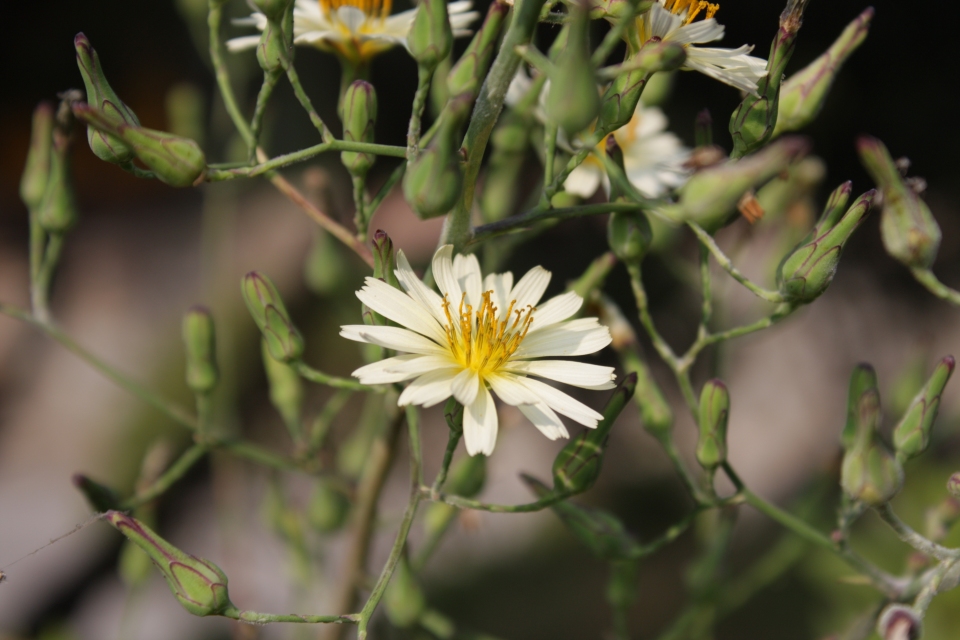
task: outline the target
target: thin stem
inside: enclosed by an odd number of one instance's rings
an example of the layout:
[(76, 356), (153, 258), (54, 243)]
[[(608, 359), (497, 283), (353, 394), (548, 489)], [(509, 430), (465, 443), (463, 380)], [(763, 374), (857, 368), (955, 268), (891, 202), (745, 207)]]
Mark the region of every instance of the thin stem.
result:
[(291, 153), (282, 155), (253, 166), (247, 166), (228, 169), (210, 169), (206, 175), (206, 181), (213, 182), (260, 176), (290, 165), (307, 160), (327, 151), (353, 151), (393, 157), (404, 157), (405, 148), (397, 146), (341, 140), (331, 140)]
[(32, 287), (31, 294), (36, 316), (40, 321), (50, 322), (49, 305), (49, 296), (52, 279), (64, 245), (64, 235), (60, 233), (53, 233), (48, 235), (46, 244), (35, 280), (31, 282)]
[(288, 56), (286, 52), (280, 52), (281, 62), (294, 93), (303, 108), (307, 113), (312, 123), (320, 134), (323, 141), (328, 142), (333, 141), (333, 135), (327, 127), (322, 119), (314, 108), (310, 99), (303, 88), (298, 74), (292, 61)]
[(609, 202), (572, 207), (551, 209), (536, 208), (517, 216), (475, 227), (467, 245), (474, 245), (500, 235), (529, 228), (533, 224), (549, 220), (564, 220), (568, 219), (614, 212), (630, 212), (637, 211), (639, 207), (635, 203)]
[(256, 161), (256, 145), (259, 145), (260, 136), (267, 105), (281, 75), (279, 72), (266, 72), (265, 70), (262, 84), (258, 94), (254, 114), (251, 121), (251, 132), (255, 146), (249, 149), (249, 164), (254, 164)]
[(261, 465), (280, 470), (292, 470), (300, 468), (297, 461), (272, 452), (250, 442), (238, 440), (214, 440), (206, 444), (229, 452), (236, 456), (244, 458)]
[(638, 0), (632, 0), (626, 10), (619, 18), (608, 32), (601, 43), (594, 51), (591, 58), (591, 62), (594, 67), (598, 67), (603, 64), (613, 51), (620, 43), (624, 31), (633, 24), (633, 18), (635, 17), (640, 4)]
[[(549, 122), (545, 127), (545, 131), (544, 135), (545, 139), (544, 176), (544, 185), (548, 185), (552, 183), (554, 175), (556, 156), (558, 129), (558, 125)], [(540, 208), (546, 209), (550, 207), (550, 201), (545, 192), (541, 194)]]
[(339, 389), (328, 399), (322, 409), (313, 422), (310, 431), (309, 452), (316, 452), (322, 446), (331, 424), (333, 420), (339, 413), (347, 401), (352, 395), (352, 391), (344, 389)]
[(960, 292), (947, 286), (940, 281), (929, 269), (913, 268), (911, 272), (915, 278), (920, 283), (936, 296), (949, 303), (956, 306), (960, 306)]
[(420, 491), (424, 498), (437, 502), (442, 502), (446, 504), (461, 508), (499, 513), (523, 513), (540, 511), (576, 494), (568, 491), (551, 492), (534, 502), (516, 505), (507, 505), (486, 503), (457, 496), (435, 493), (428, 487), (421, 487)]
[(651, 340), (655, 349), (661, 357), (674, 372), (678, 370), (678, 359), (672, 349), (659, 333), (649, 312), (648, 300), (642, 281), (642, 274), (640, 266), (636, 264), (627, 265), (640, 321)]
[(923, 554), (934, 557), (942, 561), (960, 559), (960, 549), (953, 549), (934, 543), (915, 531), (900, 519), (895, 513), (891, 505), (888, 503), (876, 509), (878, 514), (897, 534), (901, 540)]
[(657, 538), (647, 543), (640, 546), (633, 557), (640, 558), (652, 554), (678, 538), (689, 529), (697, 517), (707, 507), (699, 506), (678, 522), (670, 527), (662, 534)]
[(369, 220), (369, 213), (367, 209), (366, 198), (366, 175), (352, 175), (353, 196), (355, 208), (355, 213), (354, 222), (358, 241), (366, 237)]
[(423, 65), (418, 65), (418, 84), (413, 101), (407, 136), (407, 146), (405, 156), (408, 162), (413, 162), (418, 156), (423, 113), (425, 109), (433, 75), (434, 69)]
[(692, 498), (699, 504), (703, 504), (705, 500), (697, 486), (696, 480), (684, 461), (681, 456), (670, 434), (666, 434), (664, 438), (658, 438), (659, 442), (670, 459), (684, 486)]
[(305, 623), (309, 624), (324, 623), (340, 624), (345, 623), (352, 623), (356, 622), (348, 616), (335, 616), (288, 614), (276, 614), (247, 611), (240, 611), (234, 608), (222, 613), (223, 617), (254, 624), (281, 623)]
[(367, 207), (370, 219), (372, 219), (379, 207), (403, 176), (407, 165), (406, 162), (401, 162), (394, 170)]
[(199, 444), (194, 444), (184, 451), (178, 459), (162, 474), (148, 486), (121, 503), (120, 510), (129, 510), (137, 508), (160, 497), (178, 481), (200, 460), (208, 453), (209, 448)]
[(385, 387), (371, 387), (360, 383), (350, 379), (333, 376), (324, 373), (311, 367), (305, 363), (300, 361), (293, 364), (298, 374), (308, 381), (340, 389), (344, 389), (354, 391), (365, 391), (381, 393), (385, 391)]
[(212, 64), (214, 68), (218, 87), (226, 109), (237, 130), (246, 143), (249, 153), (256, 149), (256, 141), (237, 103), (233, 89), (230, 83), (229, 73), (223, 57), (223, 50), (220, 38), (220, 30), (225, 3), (220, 0), (209, 0), (208, 18), (209, 36), (209, 47)]
[(439, 494), (446, 480), (451, 462), (455, 451), (462, 437), (462, 431), (456, 431), (450, 428), (448, 431), (448, 440), (440, 469), (431, 488), (431, 494)]
[(710, 251), (719, 265), (732, 277), (746, 288), (759, 297), (769, 302), (780, 303), (784, 302), (784, 298), (779, 292), (767, 290), (754, 283), (741, 273), (733, 264), (730, 258), (726, 256), (710, 234), (694, 222), (686, 223), (696, 235), (702, 246)]

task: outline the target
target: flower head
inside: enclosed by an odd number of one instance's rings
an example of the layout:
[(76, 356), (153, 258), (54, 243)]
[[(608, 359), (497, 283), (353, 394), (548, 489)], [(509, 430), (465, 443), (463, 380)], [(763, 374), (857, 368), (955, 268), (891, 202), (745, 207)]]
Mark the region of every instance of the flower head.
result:
[(649, 11), (636, 18), (641, 44), (655, 38), (684, 45), (687, 56), (682, 68), (700, 72), (749, 93), (756, 93), (758, 80), (766, 75), (766, 60), (747, 55), (754, 47), (747, 45), (734, 49), (693, 46), (718, 40), (724, 36), (724, 27), (713, 18), (720, 6), (701, 0), (658, 0)]
[(536, 266), (515, 283), (511, 272), (482, 276), (476, 256), (453, 256), (453, 246), (440, 247), (433, 259), (433, 273), (441, 293), (434, 292), (415, 275), (403, 253), (398, 251), (396, 275), (403, 291), (370, 276), (357, 296), (366, 306), (401, 326), (348, 325), (341, 328), (341, 337), (398, 351), (402, 354), (360, 368), (353, 373), (363, 384), (388, 384), (413, 380), (399, 397), (398, 405), (434, 406), (453, 396), (465, 408), (463, 426), (466, 449), (470, 455), (493, 453), (498, 429), (498, 419), (491, 390), (505, 403), (516, 406), (548, 438), (570, 437), (558, 413), (588, 427), (595, 428), (602, 415), (564, 393), (530, 375), (593, 390), (614, 388), (613, 368), (563, 360), (542, 360), (549, 357), (586, 355), (598, 351), (611, 343), (610, 333), (596, 318), (568, 319), (580, 309), (583, 299), (574, 292), (563, 293), (538, 306), (552, 274)]
[[(416, 13), (416, 8), (390, 16), (393, 0), (296, 0), (294, 8), (294, 43), (310, 45), (335, 54), (355, 65), (367, 63), (374, 57), (398, 44), (406, 46), (406, 38)], [(469, 34), (468, 25), (480, 15), (472, 10), (472, 0), (460, 0), (447, 5), (451, 26), (456, 37)], [(245, 36), (228, 40), (227, 45), (232, 52), (256, 47), (260, 36)], [(267, 27), (267, 17), (259, 11), (238, 23), (251, 25), (262, 31)]]

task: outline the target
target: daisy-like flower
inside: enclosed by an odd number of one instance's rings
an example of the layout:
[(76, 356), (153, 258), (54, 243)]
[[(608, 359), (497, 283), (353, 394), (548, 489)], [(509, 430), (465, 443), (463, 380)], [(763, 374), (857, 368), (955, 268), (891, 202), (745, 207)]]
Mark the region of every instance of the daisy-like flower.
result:
[[(700, 72), (746, 92), (756, 94), (757, 82), (766, 75), (766, 60), (748, 55), (754, 47), (746, 45), (733, 49), (693, 46), (718, 40), (724, 36), (724, 27), (713, 18), (720, 6), (701, 0), (658, 0), (649, 11), (637, 18), (637, 23), (641, 44), (655, 37), (684, 46), (687, 56), (683, 68)], [(694, 20), (701, 15), (703, 20)]]
[(453, 396), (464, 407), (463, 436), (469, 455), (493, 453), (498, 430), (498, 418), (491, 390), (504, 402), (517, 407), (547, 438), (570, 437), (558, 413), (590, 428), (596, 427), (602, 415), (558, 389), (531, 376), (594, 390), (613, 389), (615, 376), (612, 368), (571, 361), (541, 358), (588, 355), (611, 343), (610, 331), (595, 318), (570, 319), (584, 302), (576, 293), (568, 292), (537, 306), (550, 280), (551, 272), (536, 266), (515, 283), (511, 272), (482, 276), (476, 256), (454, 256), (451, 244), (437, 250), (431, 267), (441, 294), (427, 287), (414, 273), (403, 253), (398, 251), (396, 275), (403, 291), (369, 276), (357, 296), (366, 306), (401, 326), (348, 325), (341, 328), (341, 337), (394, 350), (403, 354), (361, 367), (352, 374), (365, 384), (389, 384), (412, 380), (399, 397), (398, 405), (434, 406)]
[[(391, 15), (392, 0), (296, 0), (294, 8), (294, 43), (309, 45), (337, 55), (357, 66), (368, 63), (372, 58), (398, 44), (406, 47), (406, 38), (416, 14), (417, 8)], [(472, 9), (472, 0), (459, 0), (448, 4), (448, 12), (454, 36), (458, 37), (470, 34), (467, 27), (480, 15)], [(255, 48), (260, 40), (258, 35), (234, 38), (227, 42), (228, 49), (234, 51)], [(256, 11), (249, 17), (236, 23), (254, 26), (262, 32), (267, 26), (267, 17)]]

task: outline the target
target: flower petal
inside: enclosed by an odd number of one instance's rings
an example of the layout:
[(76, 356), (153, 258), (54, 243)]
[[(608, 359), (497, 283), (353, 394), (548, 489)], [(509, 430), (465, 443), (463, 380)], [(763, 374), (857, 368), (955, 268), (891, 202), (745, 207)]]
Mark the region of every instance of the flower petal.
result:
[[(434, 359), (440, 359), (440, 356), (427, 356), (416, 354), (407, 354), (374, 362), (359, 368), (351, 374), (365, 384), (386, 384), (403, 381), (429, 371), (437, 369)], [(401, 370), (396, 367), (413, 362), (415, 366), (410, 369)], [(418, 371), (418, 365), (422, 366), (424, 364), (429, 364), (428, 368), (422, 371)], [(418, 361), (430, 359), (430, 363), (421, 363)]]
[(398, 407), (413, 404), (425, 407), (430, 407), (446, 400), (452, 395), (451, 386), (453, 381), (459, 370), (454, 368), (432, 371), (417, 378), (406, 387), (398, 399)]
[(471, 254), (466, 256), (459, 254), (453, 259), (453, 268), (454, 274), (462, 291), (467, 293), (467, 303), (473, 306), (474, 310), (479, 307), (483, 277), (482, 276), (479, 263), (475, 255)]
[(482, 385), (479, 377), (476, 371), (468, 368), (463, 370), (454, 378), (451, 388), (452, 393), (459, 403), (465, 406), (469, 405), (475, 400)]
[[(593, 353), (606, 347), (612, 340), (608, 328), (600, 325), (594, 317), (552, 325), (528, 334), (514, 354), (515, 360), (555, 356), (577, 356)], [(593, 328), (579, 328), (592, 323)]]
[(571, 291), (554, 297), (549, 300), (544, 304), (538, 307), (534, 315), (530, 330), (533, 331), (566, 320), (578, 312), (583, 303), (583, 299), (576, 293)]
[(498, 310), (498, 315), (501, 319), (510, 303), (508, 297), (513, 287), (513, 276), (512, 272), (506, 272), (502, 274), (488, 274), (484, 280), (483, 288), (484, 292), (493, 290), (492, 301)]
[(433, 276), (442, 295), (446, 295), (449, 302), (455, 307), (460, 303), (462, 295), (462, 291), (454, 273), (452, 259), (453, 251), (453, 245), (444, 245), (437, 250), (433, 258), (432, 267)]
[(503, 370), (523, 375), (533, 375), (582, 388), (596, 390), (612, 389), (616, 386), (614, 382), (616, 377), (613, 367), (602, 366), (566, 360), (534, 360), (530, 361), (509, 361)]
[(564, 190), (572, 194), (585, 198), (590, 198), (595, 194), (601, 183), (602, 177), (604, 173), (601, 168), (592, 162), (589, 163), (585, 162), (575, 168), (569, 175), (564, 183)]
[(561, 438), (569, 438), (569, 434), (565, 426), (557, 414), (544, 402), (540, 402), (532, 405), (523, 405), (518, 407), (525, 417), (550, 440), (555, 440)]
[(599, 413), (565, 393), (535, 379), (524, 377), (518, 377), (519, 381), (536, 394), (552, 409), (589, 428), (595, 428), (603, 416)]
[(443, 347), (423, 336), (407, 329), (389, 326), (349, 325), (343, 325), (339, 334), (346, 339), (373, 344), (386, 348), (408, 353), (421, 354), (443, 355), (448, 353), (447, 348)]
[(498, 427), (498, 421), (496, 409), (492, 395), (483, 387), (473, 402), (465, 407), (463, 425), (464, 441), (468, 454), (472, 456), (481, 453), (489, 456), (493, 452), (496, 442)]
[(516, 301), (515, 309), (522, 309), (528, 305), (535, 306), (541, 299), (551, 279), (551, 272), (539, 266), (535, 266), (526, 273), (517, 283), (509, 295), (508, 301)]
[(441, 324), (445, 324), (446, 319), (442, 306), (442, 298), (435, 292), (424, 284), (416, 275), (402, 250), (399, 250), (397, 256), (397, 267), (395, 273), (401, 286), (410, 296), (430, 311)]
[(540, 398), (517, 380), (517, 376), (510, 374), (499, 373), (495, 374), (487, 374), (484, 378), (489, 384), (498, 397), (506, 403), (515, 406), (530, 404), (534, 404), (541, 402)]
[(401, 325), (425, 336), (436, 342), (443, 344), (446, 340), (446, 333), (432, 313), (419, 302), (401, 291), (377, 278), (367, 277), (365, 281), (365, 286), (356, 293), (357, 297), (372, 310)]

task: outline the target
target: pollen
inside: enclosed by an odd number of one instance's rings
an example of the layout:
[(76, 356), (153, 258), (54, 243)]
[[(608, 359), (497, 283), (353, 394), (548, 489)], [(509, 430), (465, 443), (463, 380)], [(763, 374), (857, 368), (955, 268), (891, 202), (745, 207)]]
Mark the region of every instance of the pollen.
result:
[(512, 300), (502, 319), (492, 301), (493, 290), (482, 294), (479, 306), (475, 311), (466, 301), (466, 294), (462, 295), (455, 315), (452, 309), (452, 304), (445, 294), (442, 305), (447, 321), (445, 329), (448, 346), (453, 356), (463, 367), (472, 369), (480, 374), (496, 372), (515, 353), (530, 329), (536, 308), (530, 305), (515, 310), (516, 302)]
[(664, 7), (676, 15), (686, 12), (686, 16), (684, 19), (684, 24), (690, 24), (703, 10), (705, 19), (713, 18), (716, 13), (719, 9), (719, 4), (710, 3), (704, 0), (664, 0)]
[(367, 17), (377, 17), (384, 19), (389, 16), (392, 8), (392, 0), (318, 0), (321, 9), (327, 14), (333, 13), (341, 7), (354, 7), (361, 10)]

